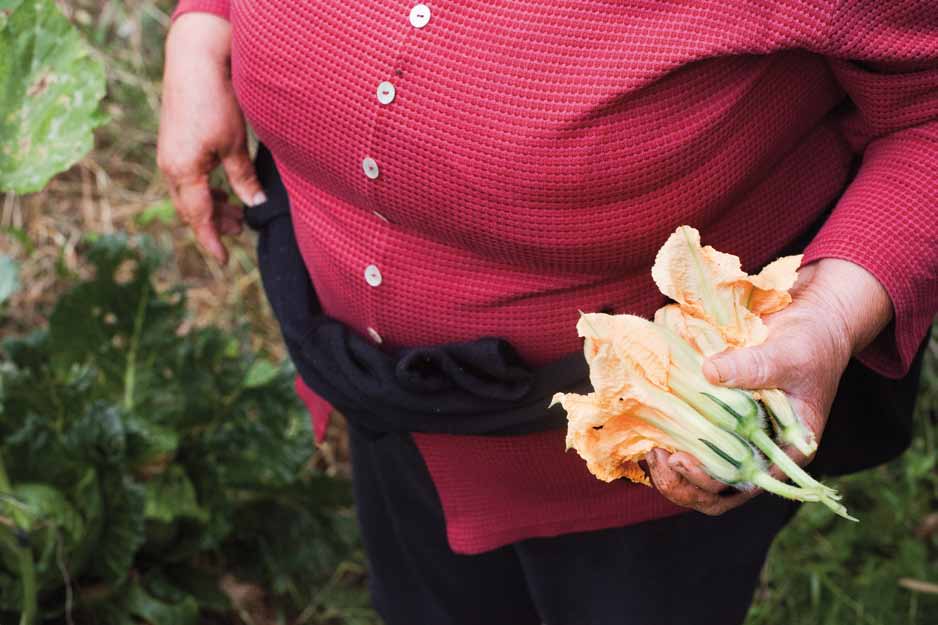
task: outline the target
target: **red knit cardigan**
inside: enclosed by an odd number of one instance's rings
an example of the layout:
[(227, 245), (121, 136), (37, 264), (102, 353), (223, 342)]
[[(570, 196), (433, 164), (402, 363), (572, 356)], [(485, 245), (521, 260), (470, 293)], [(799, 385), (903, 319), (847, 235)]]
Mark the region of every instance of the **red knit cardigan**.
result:
[[(835, 211), (806, 251), (805, 263), (831, 256), (861, 264), (883, 283), (894, 304), (895, 321), (859, 359), (888, 377), (904, 374), (938, 307), (938, 1), (714, 0), (613, 2), (544, 0), (309, 2), (278, 0), (182, 0), (175, 14), (207, 10), (232, 21), (232, 81), (246, 116), (277, 161), (290, 196), (298, 241), (325, 311), (386, 348), (499, 336), (507, 338), (535, 366), (581, 348), (574, 329), (579, 309), (651, 314), (663, 302), (649, 276), (655, 251), (677, 224), (700, 228), (705, 242), (740, 255), (750, 271), (770, 260), (836, 200)], [(442, 501), (452, 549), (475, 554), (526, 538), (624, 525), (680, 512), (650, 488), (619, 482), (605, 485), (592, 477), (558, 431), (519, 437), (414, 436)], [(299, 383), (321, 433), (329, 406)]]

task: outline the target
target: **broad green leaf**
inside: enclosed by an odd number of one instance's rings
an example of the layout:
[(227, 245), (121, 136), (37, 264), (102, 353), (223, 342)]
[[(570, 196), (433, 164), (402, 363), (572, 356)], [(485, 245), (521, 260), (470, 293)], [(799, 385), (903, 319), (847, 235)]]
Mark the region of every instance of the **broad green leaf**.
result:
[(208, 513), (199, 504), (194, 486), (181, 466), (173, 465), (166, 471), (152, 478), (145, 483), (146, 496), (145, 517), (148, 521), (157, 521), (167, 523), (180, 519), (186, 518), (204, 522), (208, 520)]
[(280, 371), (280, 369), (270, 362), (262, 359), (258, 359), (252, 365), (245, 376), (244, 385), (247, 388), (256, 388), (265, 386), (269, 384), (276, 378)]
[(0, 304), (2, 304), (20, 288), (19, 271), (19, 264), (13, 259), (5, 255), (0, 255)]
[(150, 625), (196, 625), (199, 620), (199, 607), (193, 596), (185, 595), (177, 601), (169, 601), (155, 596), (146, 590), (139, 581), (134, 581), (129, 589), (125, 604), (129, 612)]
[(126, 454), (126, 435), (120, 409), (114, 405), (99, 401), (94, 403), (89, 409), (70, 429), (65, 438), (66, 444), (73, 456), (92, 465), (105, 467), (118, 466), (124, 461)]
[(180, 436), (170, 428), (133, 414), (125, 419), (125, 425), (127, 437), (127, 452), (129, 464), (137, 475), (144, 478), (150, 477), (163, 471), (171, 461), (180, 443)]
[(72, 505), (60, 491), (46, 484), (32, 483), (21, 483), (14, 487), (15, 496), (25, 507), (33, 522), (33, 528), (29, 536), (29, 541), (32, 548), (37, 569), (40, 589), (57, 586), (61, 579), (61, 572), (58, 565), (59, 555), (67, 560), (80, 545), (85, 535), (83, 520)]
[(56, 431), (53, 423), (48, 418), (34, 414), (30, 414), (8, 429), (0, 427), (5, 436), (2, 442), (4, 459), (12, 482), (40, 481), (56, 485), (69, 482), (76, 478), (76, 466), (71, 454)]
[(23, 0), (0, 0), (0, 30), (4, 27), (9, 17), (17, 7), (21, 4)]
[(22, 194), (41, 190), (52, 176), (70, 167), (87, 153), (93, 145), (93, 130), (106, 120), (97, 108), (105, 93), (105, 75), (102, 63), (92, 58), (78, 32), (60, 12), (52, 0), (34, 0), (18, 3), (6, 1), (0, 7), (0, 40), (0, 191), (12, 191)]
[(131, 480), (116, 473), (112, 473), (103, 479), (101, 485), (104, 523), (96, 556), (89, 564), (92, 572), (109, 582), (120, 582), (129, 574), (137, 551), (144, 542), (144, 516), (145, 496), (144, 489)]

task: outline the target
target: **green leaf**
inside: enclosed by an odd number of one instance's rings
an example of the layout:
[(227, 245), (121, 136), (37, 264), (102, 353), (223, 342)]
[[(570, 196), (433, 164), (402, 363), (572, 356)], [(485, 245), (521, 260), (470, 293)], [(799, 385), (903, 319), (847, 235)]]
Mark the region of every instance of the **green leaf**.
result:
[(271, 383), (277, 377), (280, 372), (279, 368), (267, 360), (259, 359), (252, 364), (245, 377), (244, 382), (244, 387), (249, 388), (257, 388), (265, 386)]
[(114, 405), (99, 401), (94, 403), (89, 409), (70, 429), (65, 438), (65, 443), (72, 454), (90, 464), (98, 466), (116, 466), (124, 461), (126, 448), (126, 436), (120, 409)]
[(125, 604), (130, 613), (150, 625), (197, 625), (199, 618), (199, 608), (195, 599), (189, 595), (184, 595), (175, 601), (159, 598), (152, 593), (147, 591), (140, 582), (134, 581), (129, 588)]
[(3, 441), (4, 457), (8, 464), (7, 468), (14, 483), (22, 481), (41, 481), (55, 485), (67, 484), (76, 477), (75, 464), (71, 454), (56, 431), (49, 419), (32, 413), (24, 418), (7, 432)]
[(172, 465), (164, 472), (145, 482), (146, 500), (144, 516), (149, 521), (157, 521), (167, 523), (186, 518), (205, 523), (208, 519), (208, 512), (199, 505), (195, 489), (183, 468), (178, 465)]
[(96, 556), (90, 564), (90, 571), (110, 583), (118, 583), (125, 579), (131, 570), (136, 552), (144, 542), (144, 517), (145, 495), (143, 488), (126, 477), (113, 473), (103, 479), (101, 485), (104, 524)]
[(152, 204), (139, 213), (135, 218), (136, 223), (141, 226), (146, 226), (156, 221), (166, 225), (171, 225), (174, 223), (176, 214), (174, 206), (170, 200), (164, 199)]
[(124, 421), (127, 434), (127, 454), (130, 465), (138, 476), (145, 478), (151, 477), (163, 471), (172, 459), (180, 443), (180, 437), (176, 432), (169, 428), (136, 415), (131, 415)]
[(53, 0), (32, 0), (19, 4), (0, 24), (0, 159), (0, 190), (10, 190), (22, 194), (41, 190), (52, 176), (68, 168), (86, 154), (93, 146), (93, 130), (106, 120), (98, 111), (98, 104), (105, 94), (105, 75), (102, 63), (90, 57), (88, 49), (77, 31), (59, 11)]
[(13, 11), (21, 4), (23, 0), (0, 0), (0, 29), (2, 29), (5, 25)]
[(32, 547), (41, 589), (57, 586), (61, 579), (61, 572), (58, 566), (58, 558), (60, 553), (66, 561), (80, 545), (85, 535), (83, 519), (60, 491), (46, 484), (32, 483), (22, 483), (15, 486), (14, 493), (17, 499), (23, 504), (31, 520), (32, 529), (29, 535), (29, 542)]
[(13, 259), (8, 256), (0, 254), (0, 306), (20, 288), (19, 271), (20, 271), (19, 264)]

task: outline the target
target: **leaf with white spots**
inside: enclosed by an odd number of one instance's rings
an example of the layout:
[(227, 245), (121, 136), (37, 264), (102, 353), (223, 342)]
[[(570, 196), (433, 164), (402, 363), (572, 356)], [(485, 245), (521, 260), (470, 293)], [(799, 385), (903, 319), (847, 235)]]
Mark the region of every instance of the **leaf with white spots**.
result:
[(93, 131), (106, 120), (97, 108), (105, 93), (105, 77), (103, 65), (89, 55), (89, 51), (78, 32), (58, 10), (53, 0), (0, 0), (0, 191), (11, 191), (22, 194), (41, 190), (52, 176), (70, 167), (87, 153), (93, 145)]

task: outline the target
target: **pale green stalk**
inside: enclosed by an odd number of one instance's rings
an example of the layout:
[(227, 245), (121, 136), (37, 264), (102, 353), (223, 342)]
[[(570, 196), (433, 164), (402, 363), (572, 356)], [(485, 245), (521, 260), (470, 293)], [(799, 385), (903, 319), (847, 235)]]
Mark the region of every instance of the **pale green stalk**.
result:
[(636, 411), (635, 415), (666, 433), (680, 445), (681, 450), (692, 454), (701, 462), (705, 470), (717, 480), (744, 488), (755, 486), (784, 497), (804, 501), (820, 501), (820, 496), (817, 492), (781, 482), (767, 473), (761, 460), (748, 443), (736, 434), (719, 427), (705, 418), (692, 407), (674, 395), (648, 385), (645, 390), (660, 404), (667, 407), (666, 413), (643, 406)]
[(804, 456), (809, 456), (817, 450), (817, 443), (813, 433), (797, 415), (794, 411), (785, 393), (777, 389), (759, 390), (760, 399), (768, 412), (779, 440), (798, 449)]
[(765, 432), (763, 414), (759, 406), (749, 394), (743, 391), (712, 385), (704, 377), (701, 369), (702, 357), (680, 337), (668, 328), (656, 326), (661, 335), (667, 340), (671, 353), (673, 366), (669, 370), (668, 384), (672, 391), (715, 425), (733, 432), (750, 441), (765, 454), (769, 461), (774, 464), (790, 479), (804, 489), (817, 493), (821, 502), (837, 514), (847, 519), (856, 520), (848, 514), (845, 507), (838, 503), (840, 497), (837, 491), (817, 481), (791, 459)]

